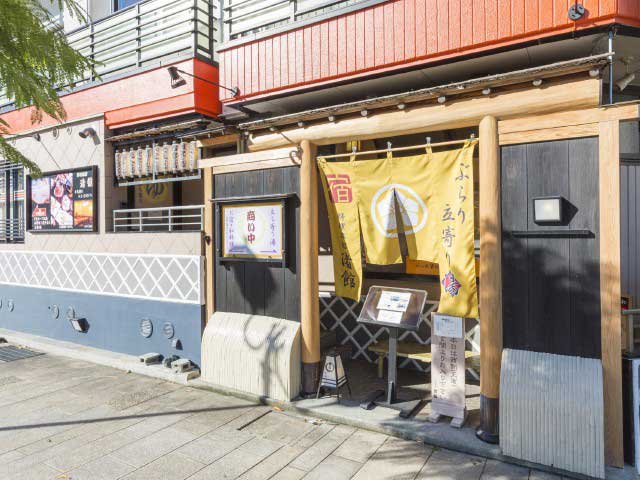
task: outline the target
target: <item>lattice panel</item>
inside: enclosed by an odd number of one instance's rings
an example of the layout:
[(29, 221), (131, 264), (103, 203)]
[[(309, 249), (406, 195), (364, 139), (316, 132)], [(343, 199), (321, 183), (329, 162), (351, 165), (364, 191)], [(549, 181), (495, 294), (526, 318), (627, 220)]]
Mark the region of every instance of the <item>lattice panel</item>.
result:
[[(376, 362), (377, 354), (369, 351), (368, 347), (386, 334), (384, 328), (358, 323), (357, 319), (365, 299), (364, 295), (359, 303), (333, 295), (320, 295), (320, 319), (322, 328), (326, 330), (335, 331), (339, 342), (344, 345), (351, 345), (353, 353), (352, 358), (361, 358), (369, 362)], [(437, 310), (439, 302), (427, 300), (426, 307), (421, 316), (418, 332), (406, 331), (399, 336), (399, 340), (410, 341), (426, 345), (431, 344), (431, 313)], [(468, 319), (465, 332), (466, 348), (479, 352), (479, 324), (476, 320)], [(430, 365), (416, 360), (399, 357), (399, 367), (407, 367), (426, 372), (430, 370)], [(468, 373), (478, 381), (480, 375), (475, 368), (467, 368)]]
[(202, 257), (198, 256), (74, 253), (14, 251), (0, 251), (0, 283), (15, 285), (46, 288), (69, 291), (122, 296), (185, 303), (202, 304)]

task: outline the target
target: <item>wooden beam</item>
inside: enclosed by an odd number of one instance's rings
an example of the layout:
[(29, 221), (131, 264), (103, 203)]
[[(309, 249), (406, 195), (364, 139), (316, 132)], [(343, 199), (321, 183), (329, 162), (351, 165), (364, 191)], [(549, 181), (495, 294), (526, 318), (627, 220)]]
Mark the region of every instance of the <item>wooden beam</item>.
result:
[(634, 101), (608, 106), (567, 111), (538, 115), (528, 115), (517, 118), (499, 121), (499, 132), (501, 136), (508, 133), (519, 132), (526, 132), (541, 129), (548, 129), (597, 123), (605, 121), (617, 120), (622, 121), (638, 119), (640, 116), (640, 102)]
[(210, 167), (214, 169), (214, 174), (270, 168), (275, 168), (283, 166), (300, 166), (300, 154), (297, 148), (293, 147), (282, 148), (250, 153), (245, 153), (216, 157), (210, 157), (202, 158), (198, 164), (199, 168), (205, 168)]
[(197, 147), (201, 148), (208, 147), (235, 144), (239, 138), (239, 134), (228, 134), (215, 137), (203, 139), (199, 139), (197, 143)]
[(208, 200), (214, 197), (213, 186), (213, 175), (210, 167), (203, 170), (205, 206), (204, 209), (203, 227), (204, 232), (205, 268), (205, 324), (215, 311), (214, 281), (215, 277), (214, 262), (214, 234), (213, 203)]
[(476, 126), (484, 116), (489, 115), (502, 119), (520, 116), (596, 107), (599, 103), (600, 95), (600, 83), (598, 79), (586, 78), (581, 80), (550, 82), (543, 87), (535, 89), (529, 88), (516, 89), (494, 96), (478, 96), (440, 104), (433, 103), (424, 106), (373, 114), (367, 117), (353, 117), (331, 123), (326, 122), (298, 128), (285, 129), (281, 132), (269, 133), (250, 137), (249, 148), (254, 151), (274, 148), (293, 143), (298, 143), (305, 139), (319, 145), (333, 144), (354, 140), (372, 139), (381, 137)]
[(499, 432), (498, 426), (500, 375), (503, 339), (502, 334), (502, 302), (501, 203), (500, 156), (498, 140), (498, 123), (496, 117), (488, 116), (481, 120), (479, 128), (479, 143), (480, 241), (480, 344), (481, 358), (480, 391), (481, 423), (477, 435), (484, 440), (497, 443)]
[(499, 139), (500, 145), (507, 145), (548, 141), (595, 136), (599, 134), (598, 123), (588, 123), (590, 124), (576, 125), (561, 127), (504, 133), (500, 134)]
[(302, 161), (300, 171), (300, 252), (300, 289), (302, 352), (303, 382), (303, 392), (307, 394), (314, 393), (319, 378), (320, 364), (320, 331), (319, 308), (318, 257), (319, 252), (318, 237), (318, 183), (316, 159), (316, 146), (305, 140), (301, 143), (302, 153)]
[(622, 377), (621, 350), (621, 324), (620, 245), (620, 193), (619, 120), (613, 120), (599, 123), (599, 186), (600, 230), (600, 283), (601, 305), (601, 335), (604, 400), (605, 463), (620, 468), (624, 466), (623, 451)]

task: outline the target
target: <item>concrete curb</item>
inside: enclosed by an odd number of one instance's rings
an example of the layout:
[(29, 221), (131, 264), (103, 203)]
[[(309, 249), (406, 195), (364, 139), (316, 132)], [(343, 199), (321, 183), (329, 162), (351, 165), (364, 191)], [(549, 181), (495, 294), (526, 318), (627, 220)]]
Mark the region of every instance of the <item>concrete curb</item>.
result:
[(161, 365), (146, 365), (140, 362), (137, 357), (84, 346), (57, 340), (50, 340), (43, 337), (1, 329), (0, 336), (6, 339), (9, 343), (30, 348), (52, 354), (97, 364), (129, 372), (147, 376), (187, 386), (194, 375), (199, 375), (199, 370), (181, 373), (175, 373)]

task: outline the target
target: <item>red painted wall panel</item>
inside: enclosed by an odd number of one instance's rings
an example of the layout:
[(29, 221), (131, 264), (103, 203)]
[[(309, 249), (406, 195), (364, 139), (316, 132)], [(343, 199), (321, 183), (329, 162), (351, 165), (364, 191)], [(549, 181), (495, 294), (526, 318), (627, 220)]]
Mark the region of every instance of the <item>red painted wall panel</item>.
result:
[(240, 95), (235, 99), (223, 91), (223, 100), (230, 103), (347, 79), (363, 77), (378, 72), (389, 71), (409, 66), (425, 65), (432, 61), (451, 58), (468, 53), (485, 51), (520, 42), (616, 22), (640, 26), (640, 0), (581, 0), (587, 9), (586, 17), (575, 24), (567, 18), (568, 8), (575, 0), (392, 0), (377, 5), (269, 37), (230, 47), (222, 52), (220, 58), (222, 76), (229, 85), (239, 87)]
[[(61, 100), (69, 121), (104, 113), (106, 126), (113, 128), (190, 113), (200, 113), (214, 117), (221, 113), (218, 89), (210, 84), (184, 76), (186, 84), (175, 89), (171, 88), (170, 78), (165, 66), (134, 75), (100, 84), (62, 96)], [(11, 133), (19, 133), (27, 130), (54, 125), (58, 122), (47, 116), (38, 124), (32, 125), (31, 120), (32, 108), (28, 107), (3, 113), (0, 117), (8, 123)], [(218, 83), (219, 79), (218, 68), (195, 58), (174, 64), (180, 69)], [(231, 59), (234, 55), (229, 51), (223, 55), (225, 64), (232, 65)]]

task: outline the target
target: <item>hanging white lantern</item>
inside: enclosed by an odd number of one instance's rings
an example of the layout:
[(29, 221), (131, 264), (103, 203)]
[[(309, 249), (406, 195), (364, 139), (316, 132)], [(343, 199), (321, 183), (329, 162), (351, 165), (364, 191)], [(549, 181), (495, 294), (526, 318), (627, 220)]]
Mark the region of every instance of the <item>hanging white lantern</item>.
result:
[(179, 157), (179, 145), (174, 140), (171, 145), (171, 170), (176, 174), (179, 167), (178, 165)]
[(128, 153), (128, 172), (130, 177), (132, 177), (136, 175), (136, 153), (133, 147), (130, 147), (130, 149)]
[(136, 153), (136, 158), (137, 174), (139, 177), (143, 175), (143, 151), (141, 148), (137, 148)]
[(121, 156), (120, 151), (116, 149), (114, 154), (114, 158), (115, 172), (116, 178), (120, 178), (121, 176), (121, 166), (120, 162), (121, 160)]
[(148, 144), (145, 148), (145, 152), (146, 174), (148, 175), (152, 175), (154, 170), (153, 159), (153, 150), (151, 146), (149, 145)]

